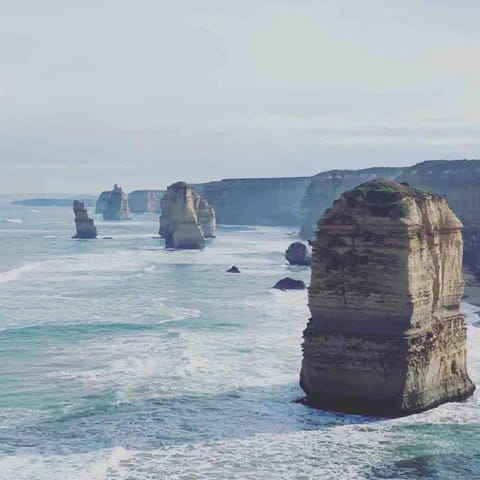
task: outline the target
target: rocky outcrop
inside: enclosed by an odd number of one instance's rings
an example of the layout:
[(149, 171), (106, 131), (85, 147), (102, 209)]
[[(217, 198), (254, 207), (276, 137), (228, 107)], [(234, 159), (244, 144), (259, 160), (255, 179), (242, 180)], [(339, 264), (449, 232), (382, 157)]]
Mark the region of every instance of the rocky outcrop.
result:
[(110, 194), (105, 210), (103, 212), (103, 219), (112, 221), (125, 220), (129, 220), (130, 216), (127, 195), (116, 183), (113, 189)]
[(306, 287), (305, 283), (301, 280), (293, 279), (289, 277), (285, 277), (277, 282), (273, 287), (274, 289), (287, 290), (304, 290), (307, 288)]
[(165, 192), (164, 190), (138, 190), (128, 193), (128, 201), (130, 212), (135, 213), (160, 213), (161, 209), (161, 200)]
[(93, 220), (88, 217), (87, 209), (85, 207), (84, 203), (77, 200), (73, 201), (73, 209), (75, 216), (76, 233), (73, 238), (88, 239), (97, 238), (97, 230)]
[(343, 194), (319, 221), (317, 237), (313, 244), (312, 276), (309, 291), (310, 320), (304, 333), (303, 358), (300, 381), (310, 403), (318, 406), (359, 413), (400, 415), (421, 411), (448, 401), (459, 400), (471, 394), (475, 388), (467, 374), (466, 363), (466, 325), (459, 308), (463, 292), (461, 223), (449, 207), (445, 198), (386, 180), (373, 180)]
[[(209, 237), (215, 235), (215, 211), (200, 196), (193, 188), (184, 182), (178, 182), (169, 186), (162, 200), (162, 213), (160, 219), (160, 228), (159, 233), (161, 237), (165, 239), (165, 244), (166, 248), (184, 249), (199, 249), (204, 247), (205, 244), (204, 225)], [(200, 221), (199, 214), (200, 212), (203, 225)]]
[(196, 189), (216, 211), (217, 222), (221, 224), (242, 225), (290, 226), (296, 227), (300, 224), (301, 216), (301, 201), (305, 193), (306, 188), (310, 181), (310, 177), (299, 177), (295, 178), (284, 178), (230, 179), (194, 185)]
[(106, 208), (112, 191), (102, 191), (96, 202), (95, 209), (95, 213), (98, 214), (103, 214)]
[(237, 266), (233, 266), (231, 267), (227, 270), (225, 271), (228, 273), (240, 273), (240, 271), (238, 267)]
[(285, 257), (291, 266), (292, 265), (309, 266), (311, 263), (311, 255), (307, 247), (304, 243), (300, 242), (291, 243), (285, 253)]
[(369, 180), (377, 178), (383, 178), (394, 179), (400, 175), (404, 170), (400, 168), (369, 168), (360, 170), (333, 170), (320, 173), (312, 177), (301, 202), (302, 214), (302, 218), (300, 232), (300, 237), (304, 239), (313, 239), (315, 235), (316, 224), (325, 211), (329, 208), (335, 199), (337, 198), (345, 191)]

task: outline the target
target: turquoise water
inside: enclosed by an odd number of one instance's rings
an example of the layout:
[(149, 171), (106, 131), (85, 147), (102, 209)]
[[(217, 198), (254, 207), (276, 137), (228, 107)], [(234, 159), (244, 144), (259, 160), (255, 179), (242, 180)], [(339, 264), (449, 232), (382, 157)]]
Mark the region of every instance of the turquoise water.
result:
[[(73, 240), (72, 212), (67, 208), (33, 208), (0, 204), (0, 480), (129, 479), (480, 479), (480, 412), (478, 394), (466, 402), (444, 405), (431, 411), (401, 419), (390, 420), (322, 412), (293, 402), (303, 394), (297, 383), (301, 359), (301, 334), (308, 317), (305, 292), (278, 292), (269, 288), (279, 279), (288, 275), (308, 281), (309, 269), (285, 266), (283, 252), (292, 240), (292, 229), (270, 228), (219, 227), (217, 239), (210, 241), (203, 252), (167, 252), (157, 235), (158, 216), (142, 214), (125, 223), (105, 223), (96, 218), (99, 234), (113, 239)], [(480, 384), (480, 329), (470, 325), (479, 318), (467, 303), (463, 307), (469, 313), (469, 366), (473, 380)], [(227, 275), (224, 270), (234, 264), (240, 267), (242, 275)]]

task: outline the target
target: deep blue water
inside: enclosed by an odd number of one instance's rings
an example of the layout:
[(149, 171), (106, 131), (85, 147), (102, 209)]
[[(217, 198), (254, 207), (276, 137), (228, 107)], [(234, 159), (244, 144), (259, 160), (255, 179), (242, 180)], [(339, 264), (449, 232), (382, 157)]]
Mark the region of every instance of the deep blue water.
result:
[[(292, 240), (292, 229), (272, 228), (219, 227), (217, 236), (202, 252), (167, 252), (157, 237), (158, 216), (140, 215), (126, 223), (107, 223), (95, 218), (101, 238), (93, 241), (73, 240), (72, 211), (67, 208), (32, 208), (3, 204), (0, 213), (0, 479), (24, 480), (114, 479), (480, 479), (480, 416), (478, 394), (464, 403), (449, 404), (421, 414), (394, 420), (335, 414), (307, 408), (293, 401), (303, 395), (298, 383), (301, 354), (301, 334), (308, 318), (305, 292), (278, 292), (269, 288), (286, 274), (309, 282), (308, 268), (286, 266), (282, 253)], [(469, 325), (469, 365), (472, 378), (480, 383), (480, 329)], [(242, 275), (226, 275), (225, 269), (235, 264), (242, 270)], [(474, 309), (464, 304), (470, 324), (477, 319)]]

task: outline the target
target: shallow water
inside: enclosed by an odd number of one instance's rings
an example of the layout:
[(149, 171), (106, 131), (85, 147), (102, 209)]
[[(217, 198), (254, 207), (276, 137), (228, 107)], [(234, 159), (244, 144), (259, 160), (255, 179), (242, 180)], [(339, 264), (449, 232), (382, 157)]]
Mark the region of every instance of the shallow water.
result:
[[(5, 480), (142, 479), (476, 479), (480, 478), (480, 416), (478, 393), (466, 402), (448, 404), (424, 413), (394, 420), (337, 414), (311, 409), (293, 402), (303, 394), (297, 383), (301, 357), (301, 335), (308, 317), (305, 292), (279, 292), (269, 288), (286, 274), (309, 282), (307, 268), (286, 266), (282, 254), (292, 240), (290, 229), (272, 228), (219, 227), (218, 236), (202, 252), (167, 252), (157, 237), (158, 216), (145, 214), (124, 223), (105, 223), (96, 217), (99, 234), (113, 239), (73, 240), (72, 212), (67, 208), (40, 208), (0, 205), (0, 478)], [(478, 319), (474, 307), (462, 305), (469, 313), (469, 363), (472, 379), (480, 383), (480, 329), (470, 325)], [(224, 273), (232, 264), (241, 267), (241, 276)]]

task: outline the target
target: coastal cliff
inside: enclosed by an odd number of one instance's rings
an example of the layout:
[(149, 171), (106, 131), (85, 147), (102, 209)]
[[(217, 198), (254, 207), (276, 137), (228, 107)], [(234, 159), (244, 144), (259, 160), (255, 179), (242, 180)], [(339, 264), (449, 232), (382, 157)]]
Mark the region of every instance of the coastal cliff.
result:
[(130, 215), (128, 203), (127, 195), (116, 183), (113, 189), (110, 194), (107, 204), (103, 212), (103, 220), (126, 220), (130, 219)]
[(379, 178), (385, 178), (393, 180), (403, 173), (403, 168), (384, 168), (378, 167), (359, 170), (333, 170), (320, 173), (312, 177), (303, 197), (301, 202), (302, 218), (300, 232), (300, 237), (304, 239), (313, 239), (315, 235), (316, 224), (327, 208), (329, 208), (335, 199), (339, 197), (343, 192), (355, 186), (372, 179)]
[[(205, 237), (211, 237), (215, 236), (215, 211), (191, 186), (184, 182), (178, 182), (169, 186), (162, 200), (161, 205), (162, 213), (160, 219), (160, 226), (159, 233), (161, 237), (165, 239), (165, 247), (179, 249), (200, 249), (204, 247), (205, 243)], [(204, 233), (205, 228), (206, 236)]]
[(222, 224), (245, 225), (287, 226), (299, 226), (301, 219), (301, 201), (305, 193), (306, 188), (310, 181), (310, 177), (294, 177), (290, 178), (274, 178), (228, 179), (195, 185), (195, 189), (201, 194), (216, 211), (217, 223)]
[(128, 193), (128, 203), (130, 212), (135, 213), (159, 213), (161, 210), (161, 200), (165, 192), (164, 190), (138, 190)]
[(303, 358), (300, 381), (310, 403), (322, 407), (359, 413), (401, 415), (421, 411), (448, 401), (459, 400), (471, 394), (475, 387), (468, 376), (466, 366), (466, 325), (459, 308), (463, 292), (461, 223), (449, 207), (445, 198), (386, 180), (372, 180), (343, 194), (318, 222), (318, 233), (313, 245), (312, 273), (309, 295), (311, 318), (304, 333)]

